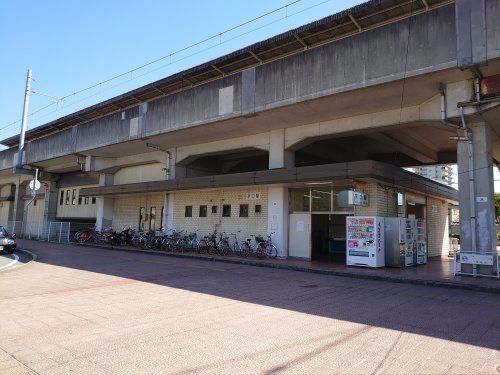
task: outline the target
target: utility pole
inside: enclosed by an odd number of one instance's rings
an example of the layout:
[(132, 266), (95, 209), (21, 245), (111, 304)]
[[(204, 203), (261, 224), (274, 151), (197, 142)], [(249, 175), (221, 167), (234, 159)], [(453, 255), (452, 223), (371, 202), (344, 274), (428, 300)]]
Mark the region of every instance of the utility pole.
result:
[(17, 167), (21, 168), (22, 167), (25, 138), (25, 135), (27, 123), (29, 100), (31, 88), (32, 70), (28, 68), (26, 82), (26, 86), (24, 100), (23, 111), (21, 129), (19, 143)]

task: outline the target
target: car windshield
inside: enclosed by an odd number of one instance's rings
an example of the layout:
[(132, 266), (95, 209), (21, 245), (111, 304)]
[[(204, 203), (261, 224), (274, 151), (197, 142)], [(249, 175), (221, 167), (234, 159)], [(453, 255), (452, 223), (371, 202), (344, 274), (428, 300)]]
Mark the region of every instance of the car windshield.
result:
[(4, 228), (6, 227), (0, 226), (0, 237), (8, 237), (8, 233), (6, 229)]

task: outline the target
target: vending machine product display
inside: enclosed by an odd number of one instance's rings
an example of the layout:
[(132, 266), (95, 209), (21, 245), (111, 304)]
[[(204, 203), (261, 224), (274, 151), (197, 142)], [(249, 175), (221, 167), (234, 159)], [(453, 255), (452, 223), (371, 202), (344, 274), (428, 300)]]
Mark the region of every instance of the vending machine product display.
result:
[(416, 261), (417, 265), (423, 264), (427, 264), (427, 244), (426, 223), (424, 219), (418, 219), (414, 221), (416, 225), (415, 227), (416, 231)]
[(384, 223), (384, 218), (380, 217), (362, 217), (350, 216), (346, 218), (346, 265), (373, 267), (384, 267), (385, 262)]
[(417, 248), (417, 241), (416, 220), (412, 219), (396, 217), (385, 218), (385, 228), (386, 262), (386, 266), (393, 267), (408, 267), (416, 264), (415, 256)]

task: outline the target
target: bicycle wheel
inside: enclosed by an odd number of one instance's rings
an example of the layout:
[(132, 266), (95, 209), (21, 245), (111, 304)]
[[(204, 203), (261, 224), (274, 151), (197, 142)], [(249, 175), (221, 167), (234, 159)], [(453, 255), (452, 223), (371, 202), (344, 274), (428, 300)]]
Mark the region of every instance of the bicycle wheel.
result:
[(219, 252), (219, 248), (218, 247), (215, 243), (211, 242), (210, 243), (207, 247), (207, 251), (209, 255), (213, 255), (217, 252)]
[(256, 251), (257, 257), (262, 258), (266, 257), (267, 255), (266, 247), (264, 243), (260, 242), (257, 247)]
[(245, 241), (245, 242), (242, 243), (240, 247), (240, 255), (243, 257), (247, 257), (251, 251), (251, 249), (249, 243)]
[(227, 255), (231, 252), (231, 248), (228, 241), (225, 239), (221, 239), (223, 240), (219, 241), (218, 246), (219, 253), (222, 255)]
[(266, 255), (271, 258), (276, 258), (278, 254), (276, 247), (273, 245), (267, 244), (269, 245), (265, 246), (266, 250)]
[(204, 240), (200, 240), (200, 242), (198, 244), (197, 249), (200, 254), (202, 254), (206, 252), (208, 252), (208, 247), (209, 247), (206, 240), (202, 239)]

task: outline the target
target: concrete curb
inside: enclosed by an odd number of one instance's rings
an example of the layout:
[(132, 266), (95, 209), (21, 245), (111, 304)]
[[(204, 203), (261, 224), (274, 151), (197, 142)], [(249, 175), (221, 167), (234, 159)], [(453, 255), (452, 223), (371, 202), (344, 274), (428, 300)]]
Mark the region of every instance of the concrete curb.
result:
[(32, 259), (30, 260), (26, 263), (24, 264), (26, 265), (32, 262), (32, 261), (36, 261), (38, 255), (28, 250), (20, 248), (17, 248), (16, 250), (24, 253), (30, 256)]
[(6, 272), (15, 270), (28, 265), (30, 264), (37, 259), (37, 255), (36, 254), (24, 249), (18, 248), (16, 248), (15, 252), (21, 252), (29, 256), (31, 258), (25, 263), (20, 262), (18, 258), (17, 263), (14, 267), (9, 267), (1, 270), (2, 272)]
[(451, 281), (433, 280), (409, 278), (398, 276), (359, 274), (359, 273), (300, 266), (296, 265), (263, 262), (256, 260), (241, 258), (232, 258), (217, 256), (207, 256), (188, 253), (176, 253), (137, 249), (95, 244), (75, 244), (83, 247), (102, 248), (102, 249), (127, 252), (144, 253), (180, 258), (184, 258), (233, 264), (237, 264), (294, 271), (353, 278), (380, 281), (439, 287), (449, 288), (491, 293), (496, 294), (500, 294), (500, 288), (479, 285), (465, 284)]

